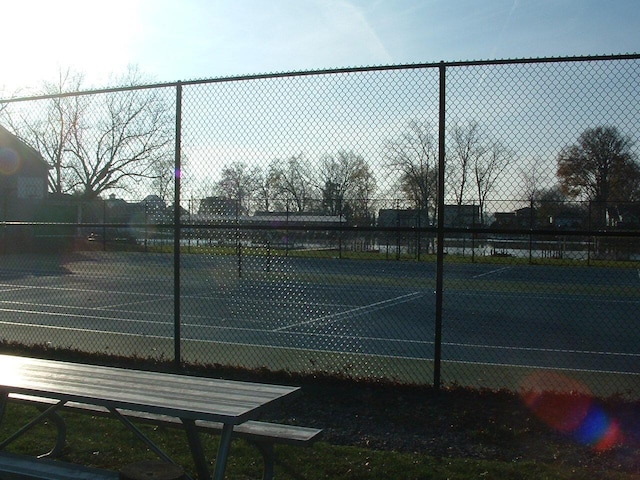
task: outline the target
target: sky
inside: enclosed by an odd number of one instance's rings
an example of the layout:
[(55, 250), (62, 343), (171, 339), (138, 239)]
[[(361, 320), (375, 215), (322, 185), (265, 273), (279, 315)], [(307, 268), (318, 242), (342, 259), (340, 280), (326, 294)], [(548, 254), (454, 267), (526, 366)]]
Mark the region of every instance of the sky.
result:
[(115, 77), (134, 64), (152, 83), (182, 81), (254, 74), (379, 65), (423, 63), (446, 61), (631, 53), (640, 52), (640, 5), (637, 0), (430, 0), (28, 0), (3, 0), (0, 4), (2, 59), (0, 93), (29, 93), (37, 91), (44, 81), (54, 81), (60, 72), (69, 69), (84, 75), (86, 85), (96, 88), (112, 85)]

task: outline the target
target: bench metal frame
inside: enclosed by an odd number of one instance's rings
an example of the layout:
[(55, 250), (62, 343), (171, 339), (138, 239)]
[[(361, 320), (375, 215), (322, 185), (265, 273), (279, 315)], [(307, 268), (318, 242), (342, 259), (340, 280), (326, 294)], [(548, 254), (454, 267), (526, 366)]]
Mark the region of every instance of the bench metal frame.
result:
[[(276, 424), (258, 421), (248, 421), (234, 427), (233, 436), (244, 439), (257, 448), (263, 458), (263, 480), (272, 480), (274, 476), (275, 457), (274, 444), (309, 445), (321, 438), (322, 430), (308, 427)], [(68, 401), (64, 406), (65, 410), (104, 416), (114, 415), (156, 454), (165, 461), (172, 461), (143, 434), (137, 428), (130, 419), (149, 423), (178, 428), (185, 425), (177, 418), (128, 410), (112, 411), (99, 406)], [(59, 458), (66, 443), (67, 430), (65, 420), (59, 413), (63, 407), (54, 399), (16, 394), (9, 394), (8, 399), (14, 402), (35, 406), (41, 410), (41, 414), (15, 434), (13, 439), (4, 441), (0, 446), (0, 450), (14, 439), (25, 433), (43, 419), (47, 418), (55, 425), (57, 434), (55, 444), (51, 450), (37, 457)], [(219, 422), (195, 421), (187, 427), (187, 439), (197, 437), (198, 432), (219, 433), (224, 426)], [(190, 448), (199, 448), (197, 443)], [(203, 453), (197, 457), (204, 458)]]

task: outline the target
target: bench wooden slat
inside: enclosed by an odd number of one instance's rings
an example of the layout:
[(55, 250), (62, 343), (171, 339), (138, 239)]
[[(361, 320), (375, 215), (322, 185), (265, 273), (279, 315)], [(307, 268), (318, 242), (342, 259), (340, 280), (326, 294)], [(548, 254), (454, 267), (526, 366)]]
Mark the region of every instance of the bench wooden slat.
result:
[[(273, 443), (290, 444), (290, 445), (311, 443), (320, 437), (322, 430), (314, 428), (258, 421), (247, 421), (234, 427), (234, 435), (254, 441), (268, 441)], [(124, 416), (155, 424), (159, 423), (171, 426), (177, 426), (181, 425), (180, 419), (171, 416), (126, 410), (118, 410)], [(68, 402), (64, 408), (70, 410), (93, 413), (97, 415), (108, 415), (109, 411), (104, 407), (76, 402)], [(42, 404), (51, 405), (57, 403), (58, 400), (41, 397), (11, 393), (8, 398), (17, 401), (32, 404)], [(197, 420), (195, 425), (203, 431), (209, 431), (222, 432), (223, 423), (219, 422)]]
[[(0, 368), (13, 374), (3, 377), (3, 385), (7, 390), (23, 394), (46, 395), (54, 398), (87, 403), (95, 403), (103, 405), (194, 419), (202, 419), (237, 424), (255, 416), (270, 404), (299, 391), (300, 387), (293, 387), (199, 377), (84, 364), (5, 355), (0, 355)], [(122, 388), (128, 385), (136, 388)], [(154, 399), (150, 405), (149, 398)]]

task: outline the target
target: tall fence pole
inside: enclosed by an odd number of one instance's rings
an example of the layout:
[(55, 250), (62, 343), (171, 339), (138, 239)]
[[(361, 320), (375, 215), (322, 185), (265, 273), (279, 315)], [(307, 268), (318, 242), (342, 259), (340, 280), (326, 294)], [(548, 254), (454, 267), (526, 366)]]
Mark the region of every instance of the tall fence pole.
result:
[(176, 368), (179, 368), (181, 364), (181, 321), (180, 312), (181, 308), (180, 303), (180, 271), (181, 267), (180, 262), (181, 216), (180, 200), (181, 194), (180, 190), (181, 180), (181, 127), (182, 93), (182, 85), (180, 81), (176, 86), (176, 107), (175, 130), (175, 149), (174, 153), (175, 159), (174, 182), (175, 182), (174, 195), (174, 360)]
[(436, 299), (434, 349), (434, 388), (439, 389), (441, 385), (441, 361), (442, 327), (443, 297), (443, 270), (444, 248), (444, 217), (445, 173), (445, 122), (446, 104), (445, 106), (446, 67), (442, 61), (439, 67), (439, 122), (438, 129), (439, 143), (437, 205), (437, 244)]

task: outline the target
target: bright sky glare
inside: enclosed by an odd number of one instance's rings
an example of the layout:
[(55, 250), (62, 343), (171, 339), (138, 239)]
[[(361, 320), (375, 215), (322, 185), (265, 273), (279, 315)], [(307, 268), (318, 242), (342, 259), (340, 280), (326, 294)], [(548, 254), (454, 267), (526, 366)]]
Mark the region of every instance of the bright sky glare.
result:
[(359, 66), (505, 58), (632, 53), (640, 51), (640, 9), (636, 0), (425, 0), (29, 0), (2, 1), (0, 10), (3, 21), (0, 37), (3, 48), (0, 93), (31, 92), (47, 80), (54, 80), (61, 69), (84, 73), (88, 86), (99, 87), (109, 85), (109, 76), (123, 73), (128, 65), (135, 65), (153, 81), (166, 82), (248, 74)]

